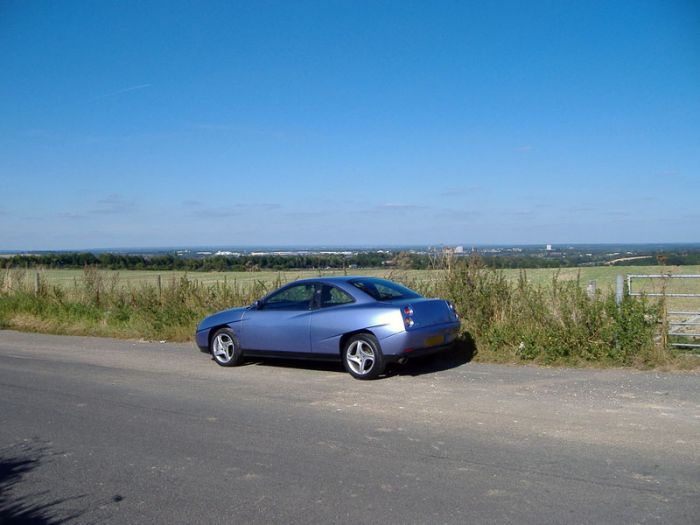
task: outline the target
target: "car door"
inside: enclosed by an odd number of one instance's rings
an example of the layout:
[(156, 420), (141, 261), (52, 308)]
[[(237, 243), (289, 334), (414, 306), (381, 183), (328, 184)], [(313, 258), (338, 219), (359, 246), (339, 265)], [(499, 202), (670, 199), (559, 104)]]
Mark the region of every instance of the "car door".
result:
[(260, 304), (258, 308), (247, 311), (244, 317), (239, 336), (241, 347), (245, 350), (255, 350), (269, 352), (289, 352), (306, 353), (310, 352), (310, 328), (311, 310), (316, 287), (315, 283), (306, 282), (287, 286), (269, 296)]
[(314, 310), (310, 329), (311, 333), (311, 345), (313, 354), (338, 355), (340, 337), (345, 333), (355, 329), (357, 320), (346, 307), (355, 302), (350, 295), (337, 287), (324, 283), (317, 294), (316, 309)]

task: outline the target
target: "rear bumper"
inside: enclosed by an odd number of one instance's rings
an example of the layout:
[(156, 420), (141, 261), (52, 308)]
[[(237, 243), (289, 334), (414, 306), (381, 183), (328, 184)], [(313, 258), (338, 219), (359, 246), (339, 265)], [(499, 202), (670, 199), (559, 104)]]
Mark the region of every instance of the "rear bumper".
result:
[(406, 360), (416, 359), (440, 353), (441, 352), (450, 350), (453, 346), (454, 342), (448, 344), (415, 350), (398, 355), (385, 355), (385, 362), (392, 363), (400, 361), (403, 363), (405, 358)]
[(457, 337), (460, 325), (458, 321), (416, 329), (411, 329), (392, 335), (380, 340), (382, 351), (386, 360), (390, 362), (405, 358), (410, 358), (430, 355), (450, 348)]

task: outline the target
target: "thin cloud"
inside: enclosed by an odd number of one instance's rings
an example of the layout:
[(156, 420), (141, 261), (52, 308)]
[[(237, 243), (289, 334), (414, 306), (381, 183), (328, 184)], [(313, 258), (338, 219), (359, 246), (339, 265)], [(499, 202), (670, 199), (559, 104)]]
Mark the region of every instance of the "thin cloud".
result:
[(610, 217), (623, 218), (631, 217), (632, 213), (628, 211), (618, 210), (610, 210), (612, 211), (607, 211), (603, 213), (605, 215)]
[(410, 211), (427, 209), (428, 206), (414, 204), (396, 203), (384, 203), (377, 206), (377, 209), (383, 211), (391, 210), (402, 211)]
[(536, 213), (532, 210), (516, 210), (514, 211), (506, 211), (502, 213), (505, 215), (515, 217), (527, 217), (532, 216)]
[(189, 199), (182, 201), (182, 205), (189, 209), (186, 216), (194, 218), (223, 218), (239, 216), (250, 211), (272, 211), (282, 209), (282, 204), (271, 202), (245, 204), (232, 207), (216, 207), (208, 206), (197, 200)]
[(61, 212), (56, 214), (56, 217), (60, 219), (71, 220), (80, 220), (85, 218), (86, 216), (84, 214), (72, 212)]
[(90, 100), (94, 101), (102, 99), (109, 98), (117, 96), (135, 91), (142, 90), (151, 87), (150, 83), (146, 84), (142, 84), (129, 87), (113, 92), (105, 94), (95, 97)]
[(516, 147), (514, 150), (514, 151), (521, 152), (529, 152), (534, 150), (533, 146), (529, 145), (521, 145), (523, 146)]
[(581, 207), (565, 208), (561, 210), (568, 213), (576, 213), (574, 214), (587, 213), (594, 212), (598, 210), (599, 209), (591, 206), (583, 206)]
[(239, 216), (242, 214), (240, 208), (206, 208), (204, 207), (193, 210), (187, 214), (188, 217), (201, 219), (222, 218), (227, 218)]
[(126, 199), (121, 194), (113, 193), (97, 201), (97, 206), (88, 213), (99, 215), (109, 215), (125, 213), (132, 211), (137, 207), (134, 201)]
[(318, 210), (316, 211), (291, 211), (284, 214), (284, 216), (290, 219), (302, 219), (327, 218), (332, 214), (328, 211), (322, 210)]
[(263, 203), (251, 204), (246, 207), (256, 210), (263, 210), (270, 211), (280, 209), (283, 207), (280, 203), (265, 202), (267, 203)]
[(472, 221), (477, 218), (482, 214), (476, 211), (469, 210), (444, 209), (437, 213), (436, 217), (448, 219), (448, 220), (457, 222), (460, 221)]

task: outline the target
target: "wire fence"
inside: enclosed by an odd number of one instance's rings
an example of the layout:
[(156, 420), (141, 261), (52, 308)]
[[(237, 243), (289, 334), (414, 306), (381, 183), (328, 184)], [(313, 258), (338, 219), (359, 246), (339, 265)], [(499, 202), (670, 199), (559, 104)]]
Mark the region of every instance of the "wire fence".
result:
[[(163, 288), (183, 279), (197, 285), (214, 285), (247, 288), (259, 288), (311, 277), (348, 275), (349, 271), (339, 270), (254, 271), (248, 272), (199, 272), (167, 271), (162, 272), (133, 270), (121, 271), (90, 269), (91, 277), (97, 276), (108, 287), (124, 289), (134, 289), (142, 287), (152, 287)], [(81, 289), (85, 284), (86, 274), (84, 270), (38, 270), (13, 268), (0, 271), (0, 291), (21, 290), (38, 290), (42, 287), (59, 287), (68, 292)], [(396, 279), (404, 282), (428, 284), (437, 282), (440, 278), (441, 271), (409, 270), (403, 271), (384, 269), (360, 269), (361, 274)]]

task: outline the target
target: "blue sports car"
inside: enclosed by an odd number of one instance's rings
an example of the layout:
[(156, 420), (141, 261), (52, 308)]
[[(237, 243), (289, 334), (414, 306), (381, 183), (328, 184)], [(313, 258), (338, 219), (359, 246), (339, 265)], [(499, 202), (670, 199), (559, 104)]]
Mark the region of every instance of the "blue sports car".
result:
[(460, 322), (454, 306), (446, 300), (425, 298), (414, 291), (389, 280), (369, 277), (321, 277), (294, 281), (272, 292), (249, 306), (222, 311), (202, 320), (196, 330), (196, 344), (204, 352), (210, 353), (220, 366), (236, 366), (249, 356), (272, 357), (295, 357), (311, 359), (341, 360), (346, 370), (357, 379), (373, 379), (380, 375), (388, 362), (404, 362), (411, 357), (427, 355), (448, 348), (456, 338)]

